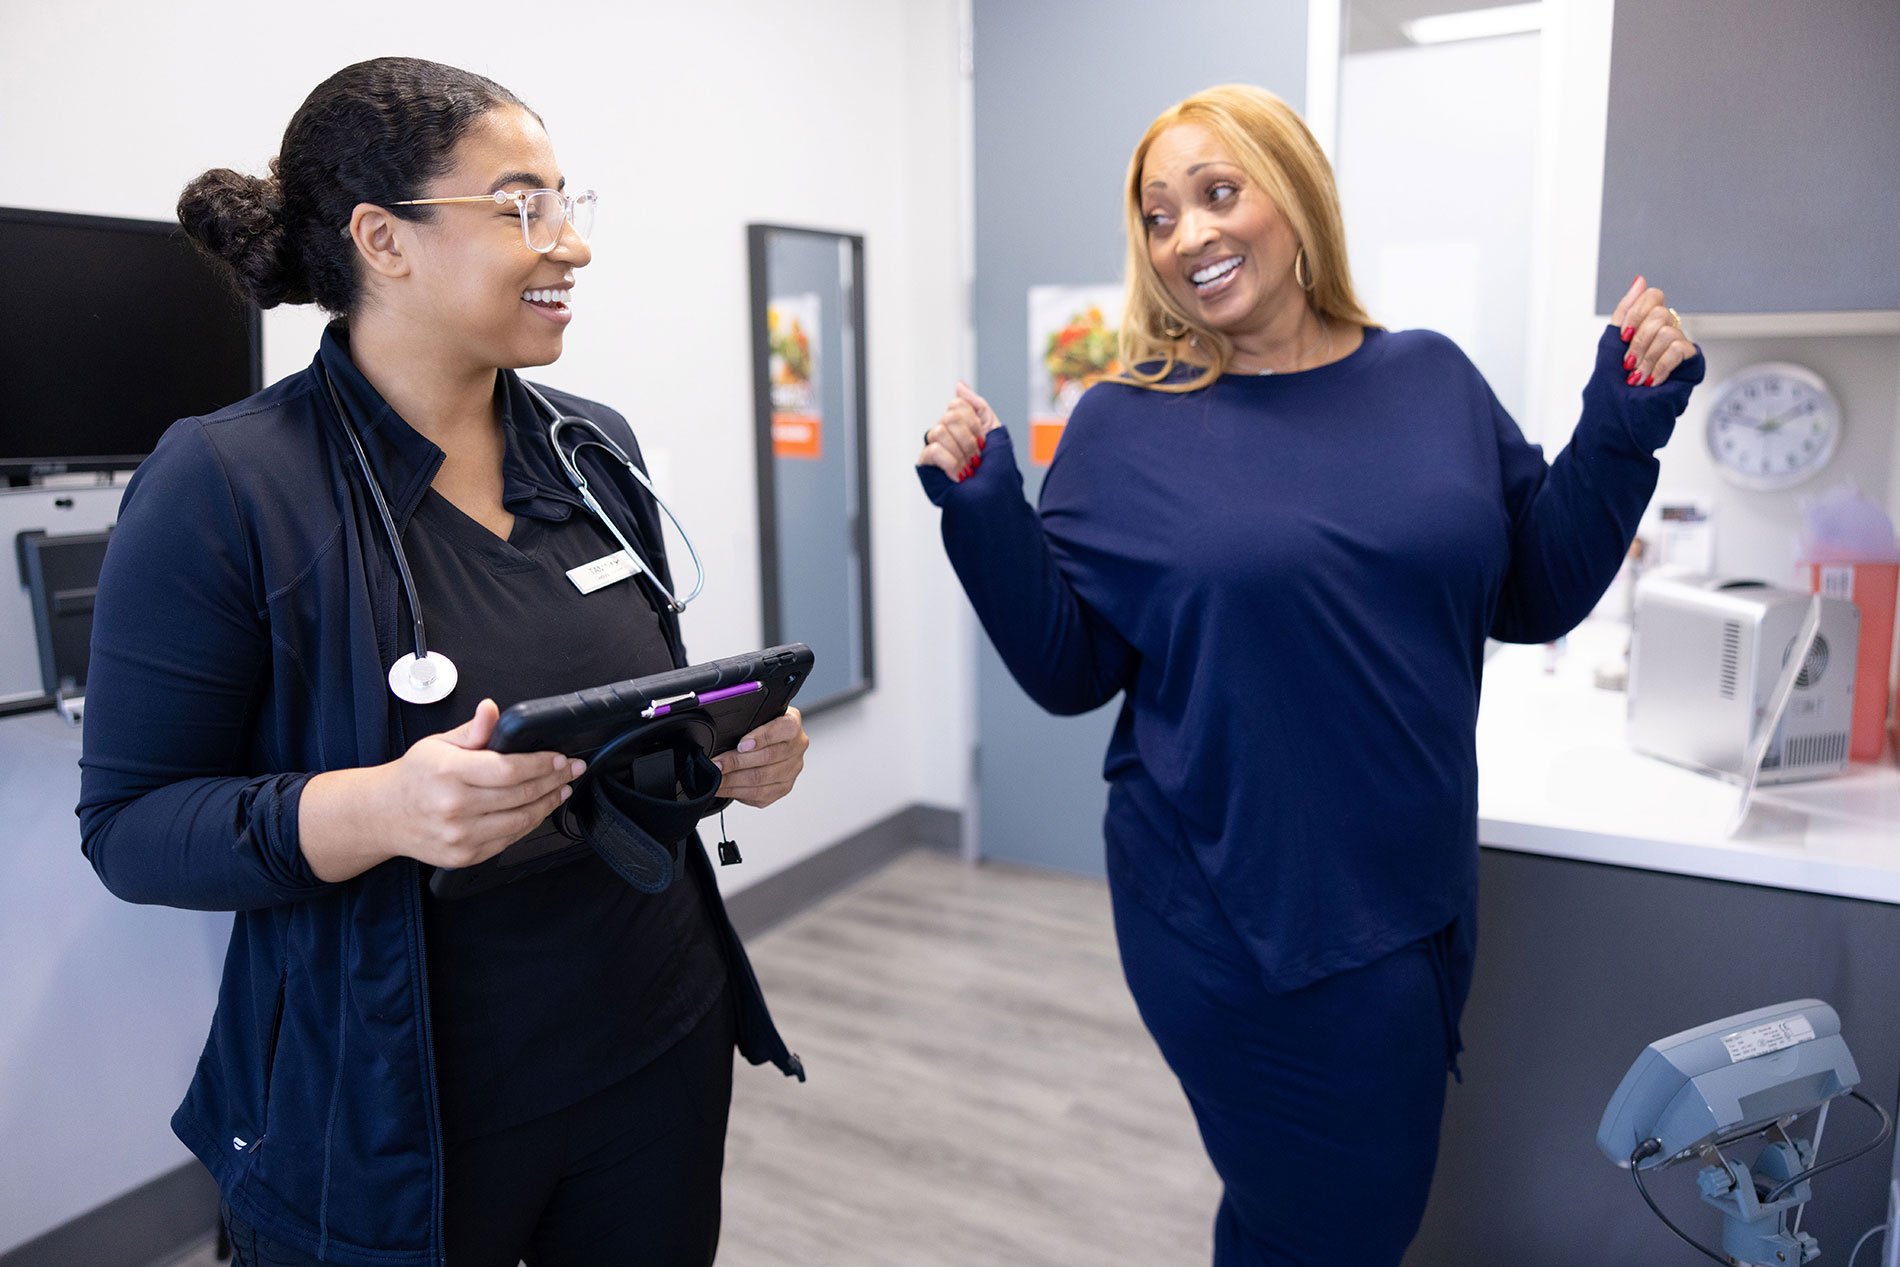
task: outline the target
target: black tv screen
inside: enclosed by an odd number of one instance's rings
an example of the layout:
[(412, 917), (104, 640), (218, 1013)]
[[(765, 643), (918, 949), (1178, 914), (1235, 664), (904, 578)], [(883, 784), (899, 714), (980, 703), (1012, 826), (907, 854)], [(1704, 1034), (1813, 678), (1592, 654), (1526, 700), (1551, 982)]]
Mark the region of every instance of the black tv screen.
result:
[(0, 208), (0, 275), (8, 278), (16, 300), (0, 307), (0, 473), (16, 484), (33, 475), (126, 469), (136, 466), (173, 421), (240, 401), (261, 386), (261, 343), (257, 310), (236, 298), (174, 223)]

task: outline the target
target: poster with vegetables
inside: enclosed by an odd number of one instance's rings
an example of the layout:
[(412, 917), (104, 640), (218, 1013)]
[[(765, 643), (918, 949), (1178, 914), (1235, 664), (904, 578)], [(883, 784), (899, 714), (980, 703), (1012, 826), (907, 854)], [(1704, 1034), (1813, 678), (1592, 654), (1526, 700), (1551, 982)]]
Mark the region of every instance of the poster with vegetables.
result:
[(1123, 306), (1123, 290), (1117, 285), (1090, 286), (1036, 286), (1029, 289), (1030, 429), (1030, 461), (1045, 468), (1052, 460), (1070, 412), (1084, 391), (1098, 380), (1120, 372), (1117, 328)]
[(773, 450), (775, 457), (814, 460), (822, 457), (822, 413), (819, 403), (819, 342), (820, 298), (813, 292), (770, 298), (767, 313)]

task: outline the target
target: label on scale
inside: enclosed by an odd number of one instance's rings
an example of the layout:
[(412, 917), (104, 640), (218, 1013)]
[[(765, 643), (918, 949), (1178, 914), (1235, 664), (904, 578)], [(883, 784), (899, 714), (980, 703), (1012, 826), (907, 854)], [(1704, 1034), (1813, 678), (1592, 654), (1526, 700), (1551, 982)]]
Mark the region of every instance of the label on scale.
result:
[(1750, 1028), (1723, 1037), (1722, 1041), (1733, 1063), (1781, 1050), (1814, 1039), (1816, 1035), (1812, 1025), (1805, 1016), (1797, 1016)]
[(636, 566), (624, 550), (616, 550), (611, 554), (568, 570), (566, 575), (580, 593), (586, 595), (613, 583), (630, 578), (638, 574)]

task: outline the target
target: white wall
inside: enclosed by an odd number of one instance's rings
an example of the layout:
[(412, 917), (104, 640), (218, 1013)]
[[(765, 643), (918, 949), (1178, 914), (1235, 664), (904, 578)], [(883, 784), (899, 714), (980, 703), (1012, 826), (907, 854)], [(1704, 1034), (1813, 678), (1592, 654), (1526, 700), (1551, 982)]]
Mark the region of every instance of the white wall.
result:
[(1356, 289), (1373, 318), (1392, 329), (1431, 328), (1453, 338), (1480, 368), (1507, 411), (1521, 417), (1526, 405), (1535, 154), (1538, 129), (1539, 36), (1523, 35), (1450, 44), (1350, 54), (1340, 68), (1336, 167)]
[[(762, 220), (866, 233), (875, 616), (881, 682), (871, 698), (814, 722), (810, 768), (797, 794), (768, 814), (734, 811), (749, 862), (723, 879), (737, 888), (914, 800), (953, 805), (962, 797), (960, 753), (969, 746), (955, 697), (965, 666), (932, 653), (960, 605), (935, 538), (935, 520), (909, 469), (913, 447), (958, 372), (963, 326), (956, 0), (827, 0), (791, 5), (749, 0), (690, 6), (566, 4), (540, 11), (506, 0), (386, 7), (371, 21), (311, 21), (307, 10), (196, 0), (159, 6), (99, 0), (9, 7), (0, 30), (0, 118), (8, 120), (0, 204), (167, 218), (180, 185), (209, 165), (261, 172), (299, 101), (323, 77), (353, 59), (393, 53), (430, 57), (490, 74), (544, 115), (570, 180), (602, 191), (595, 261), (581, 276), (566, 356), (542, 378), (616, 405), (629, 416), (697, 544), (711, 581), (685, 622), (696, 659), (758, 646), (760, 626), (744, 224)], [(300, 368), (312, 354), (322, 321), (307, 307), (265, 315), (266, 380)], [(539, 11), (546, 29), (530, 39), (523, 17)]]
[(0, 1125), (0, 1254), (90, 1208), (174, 1168), (189, 1158), (166, 1126), (198, 1060), (216, 994), (231, 917), (121, 904), (100, 885), (79, 854), (73, 812), (79, 789), (79, 733), (49, 711), (0, 719), (0, 815), (5, 825), (4, 853), (0, 853)]
[[(403, 5), (329, 13), (224, 0), (74, 0), (0, 7), (0, 205), (168, 219), (180, 186), (211, 165), (262, 172), (297, 104), (318, 81), (350, 61), (385, 54), (419, 55), (481, 71), (509, 86), (544, 116), (569, 179), (603, 194), (594, 263), (581, 274), (566, 357), (541, 378), (619, 407), (635, 424), (662, 484), (696, 540), (710, 580), (684, 622), (696, 659), (752, 648), (761, 640), (744, 225), (756, 220), (862, 232), (866, 236), (871, 494), (878, 687), (869, 697), (813, 720), (807, 771), (795, 794), (769, 811), (732, 810), (728, 822), (748, 861), (720, 873), (728, 891), (743, 887), (916, 801), (960, 808), (967, 791), (970, 671), (962, 604), (910, 465), (919, 437), (965, 364), (965, 172), (957, 0), (718, 0), (696, 5), (568, 3), (539, 8), (508, 0)], [(128, 1183), (87, 1156), (133, 1133), (161, 1135), (183, 1084), (169, 1072), (110, 1123), (70, 1122), (64, 1135), (5, 1140), (55, 1181), (48, 1197), (0, 1224), (0, 1252), (118, 1194)], [(312, 309), (266, 314), (266, 380), (307, 364), (322, 325)], [(9, 974), (35, 974), (77, 992), (112, 989), (112, 957), (138, 953), (130, 934), (122, 944), (89, 947), (90, 977), (65, 962), (8, 963)], [(57, 1055), (0, 1021), (7, 1079), (56, 1074)], [(196, 1001), (206, 962), (179, 964)], [(63, 941), (16, 939), (59, 956)]]
[[(1890, 336), (1782, 337), (1702, 339), (1708, 370), (1706, 386), (1699, 389), (1661, 456), (1663, 489), (1700, 493), (1712, 499), (1716, 526), (1716, 569), (1788, 585), (1792, 574), (1801, 519), (1800, 502), (1849, 479), (1866, 495), (1895, 513), (1893, 480), (1900, 480), (1900, 442), (1896, 441), (1895, 417), (1900, 416), (1900, 340)], [(1722, 479), (1708, 455), (1703, 437), (1715, 384), (1746, 365), (1768, 360), (1791, 361), (1815, 371), (1834, 391), (1844, 418), (1840, 444), (1829, 465), (1818, 476), (1795, 488), (1771, 492), (1745, 490)], [(1685, 320), (1693, 332), (1694, 320), (1685, 312)]]

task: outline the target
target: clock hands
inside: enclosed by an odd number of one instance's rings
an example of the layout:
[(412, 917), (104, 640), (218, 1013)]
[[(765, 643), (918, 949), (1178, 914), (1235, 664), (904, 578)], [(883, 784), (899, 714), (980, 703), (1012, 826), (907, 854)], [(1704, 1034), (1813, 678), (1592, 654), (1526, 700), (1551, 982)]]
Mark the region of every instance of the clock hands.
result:
[(1719, 424), (1725, 426), (1738, 424), (1758, 433), (1766, 434), (1778, 428), (1782, 421), (1779, 417), (1770, 419), (1757, 419), (1741, 411), (1733, 411), (1718, 419)]
[(1744, 487), (1769, 490), (1789, 487), (1819, 472), (1834, 458), (1841, 425), (1839, 408), (1822, 380), (1803, 367), (1781, 362), (1765, 362), (1738, 370), (1719, 386), (1704, 431), (1704, 442), (1716, 468), (1723, 476)]
[(1759, 420), (1742, 413), (1730, 413), (1727, 420), (1740, 422), (1756, 432), (1763, 434), (1773, 433), (1793, 421), (1807, 411), (1798, 406), (1794, 409)]

